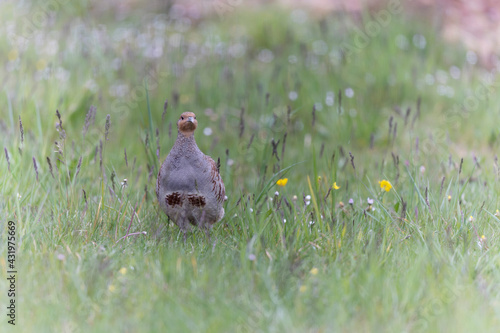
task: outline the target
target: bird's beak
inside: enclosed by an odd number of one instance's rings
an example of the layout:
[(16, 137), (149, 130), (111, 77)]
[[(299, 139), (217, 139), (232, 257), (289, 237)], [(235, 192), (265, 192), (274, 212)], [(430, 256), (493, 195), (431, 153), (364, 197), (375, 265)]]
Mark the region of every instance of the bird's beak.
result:
[(187, 121), (193, 123), (194, 121), (194, 117), (191, 116), (187, 118)]

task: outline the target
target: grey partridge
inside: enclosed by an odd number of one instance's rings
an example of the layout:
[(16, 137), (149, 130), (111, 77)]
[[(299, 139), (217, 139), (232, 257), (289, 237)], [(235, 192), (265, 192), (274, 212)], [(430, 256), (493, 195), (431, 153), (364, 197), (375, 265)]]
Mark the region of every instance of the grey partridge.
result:
[(178, 132), (176, 141), (161, 167), (158, 174), (156, 192), (160, 207), (166, 214), (184, 233), (184, 239), (188, 230), (194, 225), (204, 229), (207, 234), (214, 223), (218, 222), (224, 215), (223, 203), (225, 198), (225, 188), (218, 167), (212, 158), (204, 154), (197, 146), (194, 135), (197, 125), (196, 115), (191, 112), (183, 112), (177, 122)]

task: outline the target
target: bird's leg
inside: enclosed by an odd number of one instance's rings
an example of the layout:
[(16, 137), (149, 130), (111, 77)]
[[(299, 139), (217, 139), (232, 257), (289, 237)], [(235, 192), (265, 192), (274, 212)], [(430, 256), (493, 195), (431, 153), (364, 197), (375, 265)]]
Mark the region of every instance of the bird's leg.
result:
[(216, 244), (217, 240), (217, 237), (215, 237), (215, 238), (212, 245), (212, 251), (216, 250), (215, 249)]
[(197, 222), (197, 225), (203, 229), (204, 229), (206, 237), (208, 238), (209, 242), (211, 241), (210, 232), (210, 225), (209, 223), (205, 223), (205, 211), (204, 209), (201, 213), (201, 217), (200, 218)]
[(205, 233), (209, 243), (212, 243), (212, 247), (212, 253), (215, 249), (216, 244), (217, 240), (217, 237), (212, 241), (210, 233), (211, 228), (212, 227), (208, 224), (204, 226)]
[(208, 238), (209, 242), (211, 242), (210, 229), (209, 227), (205, 226), (204, 226), (206, 237)]

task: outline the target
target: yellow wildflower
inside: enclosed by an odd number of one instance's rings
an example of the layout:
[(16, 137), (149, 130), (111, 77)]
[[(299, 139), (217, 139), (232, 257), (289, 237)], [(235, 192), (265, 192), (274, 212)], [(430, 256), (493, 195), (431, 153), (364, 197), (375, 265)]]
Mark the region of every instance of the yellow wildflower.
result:
[(116, 287), (115, 286), (111, 284), (112, 285), (109, 285), (108, 289), (110, 292), (114, 292), (116, 289)]
[(118, 271), (123, 275), (125, 275), (127, 271), (128, 270), (124, 267), (123, 267)]
[(280, 179), (275, 183), (279, 186), (284, 187), (287, 183), (288, 182), (288, 178), (282, 178), (284, 179)]
[(379, 182), (381, 189), (386, 190), (384, 191), (389, 192), (391, 190), (392, 186), (390, 182), (386, 180), (381, 180), (383, 181), (379, 181)]
[(302, 294), (303, 293), (307, 290), (307, 286), (303, 285), (301, 286), (300, 286), (299, 290)]
[(11, 49), (13, 50), (9, 51), (8, 56), (9, 61), (13, 61), (17, 59), (18, 58), (18, 54), (19, 54), (17, 49)]
[(319, 270), (316, 268), (312, 268), (310, 271), (311, 274), (313, 275), (317, 275)]
[(46, 68), (47, 64), (47, 62), (43, 59), (41, 59), (36, 62), (36, 69), (38, 70), (42, 70)]
[(335, 181), (333, 184), (333, 189), (336, 190), (340, 189), (340, 186), (337, 185)]

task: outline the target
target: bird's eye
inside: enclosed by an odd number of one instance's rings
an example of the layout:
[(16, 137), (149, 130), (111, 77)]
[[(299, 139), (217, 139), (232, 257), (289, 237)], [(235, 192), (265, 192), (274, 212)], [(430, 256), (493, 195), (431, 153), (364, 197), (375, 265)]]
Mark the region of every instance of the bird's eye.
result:
[(196, 119), (196, 116), (193, 118)]
[(181, 120), (184, 120), (184, 118), (185, 117), (181, 116)]

